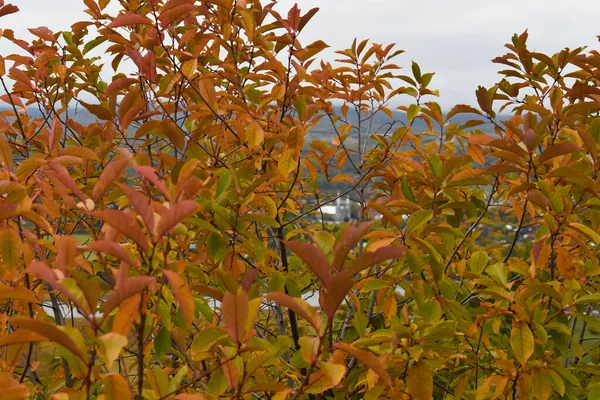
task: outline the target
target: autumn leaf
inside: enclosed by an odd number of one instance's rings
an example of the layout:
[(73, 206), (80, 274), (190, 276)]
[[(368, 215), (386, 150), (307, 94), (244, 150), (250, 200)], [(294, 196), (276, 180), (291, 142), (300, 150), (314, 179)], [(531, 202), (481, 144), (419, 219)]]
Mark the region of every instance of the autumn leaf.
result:
[(527, 323), (518, 321), (514, 321), (510, 336), (510, 341), (511, 347), (518, 361), (523, 365), (525, 365), (534, 352), (534, 337)]
[(188, 285), (182, 277), (181, 277), (175, 272), (168, 270), (162, 270), (168, 280), (173, 290), (173, 292), (179, 304), (187, 326), (190, 327), (194, 317), (194, 298)]
[(428, 364), (423, 360), (421, 360), (414, 364), (408, 369), (407, 382), (407, 392), (416, 400), (427, 400), (433, 398), (433, 380), (432, 371)]
[(121, 14), (111, 21), (108, 25), (109, 28), (115, 28), (124, 26), (128, 26), (140, 24), (147, 25), (153, 25), (152, 21), (148, 18), (144, 16), (138, 14), (132, 13), (124, 13), (126, 14)]
[(549, 160), (556, 157), (563, 155), (570, 154), (579, 151), (584, 150), (579, 146), (573, 143), (564, 142), (554, 144), (548, 147), (542, 152), (538, 158), (538, 163), (544, 163)]
[(12, 324), (28, 330), (44, 337), (48, 340), (60, 345), (69, 350), (83, 361), (86, 362), (85, 356), (83, 354), (67, 333), (59, 329), (57, 326), (47, 322), (23, 317), (15, 317), (10, 320)]
[(335, 343), (333, 348), (339, 349), (355, 357), (376, 373), (384, 383), (390, 387), (392, 386), (391, 378), (384, 365), (373, 353), (366, 351), (358, 349), (350, 345), (343, 343)]
[(102, 380), (104, 383), (104, 396), (106, 400), (131, 400), (132, 396), (130, 391), (129, 386), (124, 378), (118, 373), (115, 372), (102, 375)]
[(186, 218), (197, 213), (200, 208), (200, 205), (191, 200), (184, 200), (173, 205), (162, 213), (156, 228), (156, 238), (158, 239), (165, 235), (168, 231), (184, 220)]
[(100, 219), (137, 243), (143, 251), (148, 251), (150, 247), (150, 244), (135, 218), (130, 215), (129, 214), (119, 210), (102, 210), (98, 211), (95, 211), (91, 214), (96, 218)]
[(223, 320), (230, 336), (236, 343), (241, 343), (246, 338), (246, 324), (249, 316), (250, 308), (250, 304), (247, 293), (244, 291), (239, 291), (236, 295), (228, 291), (224, 295), (221, 307)]
[(320, 248), (312, 244), (295, 240), (285, 242), (285, 246), (295, 253), (299, 257), (300, 257), (322, 282), (326, 288), (330, 285), (332, 278), (331, 266), (330, 265)]
[(310, 305), (301, 299), (292, 297), (285, 293), (281, 292), (273, 292), (264, 296), (265, 300), (273, 301), (281, 305), (286, 307), (300, 316), (310, 323), (314, 327), (316, 331), (320, 331), (321, 322), (319, 316)]

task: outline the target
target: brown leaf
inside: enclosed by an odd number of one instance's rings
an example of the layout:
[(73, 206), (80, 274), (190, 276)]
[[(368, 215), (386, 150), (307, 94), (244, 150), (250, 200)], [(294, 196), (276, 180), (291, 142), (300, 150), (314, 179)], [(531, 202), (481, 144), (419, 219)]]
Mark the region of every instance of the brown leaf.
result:
[(163, 270), (163, 272), (171, 286), (174, 294), (180, 306), (181, 311), (188, 327), (191, 326), (194, 316), (195, 307), (194, 304), (194, 298), (188, 284), (176, 272), (168, 270)]

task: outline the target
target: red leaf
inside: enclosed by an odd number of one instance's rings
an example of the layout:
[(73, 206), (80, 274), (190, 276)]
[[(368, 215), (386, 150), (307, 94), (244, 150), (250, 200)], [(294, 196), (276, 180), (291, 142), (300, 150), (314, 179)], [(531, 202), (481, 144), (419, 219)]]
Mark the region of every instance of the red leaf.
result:
[(75, 181), (71, 176), (66, 168), (54, 161), (49, 161), (47, 165), (52, 169), (54, 173), (58, 180), (75, 194), (81, 201), (85, 203), (86, 197), (77, 185)]
[(166, 199), (170, 201), (170, 196), (168, 192), (164, 183), (158, 177), (155, 169), (149, 166), (142, 166), (134, 165), (133, 167), (136, 171), (139, 174), (149, 181), (155, 186), (162, 192)]
[(149, 25), (153, 25), (153, 22), (148, 18), (144, 16), (138, 14), (130, 13), (124, 13), (126, 14), (121, 14), (114, 19), (108, 26), (110, 28), (115, 28), (125, 26), (141, 24)]
[(19, 9), (18, 7), (11, 4), (8, 4), (0, 8), (0, 17), (10, 14), (15, 13), (19, 11)]
[(189, 216), (197, 213), (200, 207), (200, 205), (191, 200), (185, 200), (173, 205), (162, 214), (157, 225), (156, 234), (157, 240), (161, 238), (164, 234), (174, 227), (179, 223)]
[(373, 252), (363, 252), (350, 264), (349, 269), (352, 275), (353, 275), (365, 269), (385, 261), (404, 256), (406, 252), (406, 248), (398, 246), (386, 246), (379, 248)]
[(170, 284), (173, 290), (175, 297), (178, 301), (187, 326), (190, 327), (194, 317), (194, 312), (195, 308), (194, 303), (194, 298), (188, 284), (175, 272), (168, 270), (163, 270), (163, 272)]
[(102, 210), (100, 211), (96, 211), (92, 213), (93, 216), (103, 221), (115, 229), (131, 239), (141, 247), (143, 251), (148, 251), (150, 247), (150, 244), (144, 233), (140, 227), (136, 219), (132, 216), (120, 210)]
[(247, 293), (243, 291), (241, 291), (236, 294), (227, 291), (224, 295), (221, 307), (223, 320), (230, 336), (237, 344), (243, 341), (246, 335), (246, 324), (249, 313), (249, 301)]
[(126, 158), (118, 158), (107, 165), (102, 172), (98, 180), (94, 186), (92, 194), (97, 201), (117, 179), (119, 179), (129, 164), (130, 161)]
[(151, 205), (151, 200), (149, 199), (142, 193), (133, 189), (126, 185), (122, 184), (117, 184), (125, 194), (129, 200), (131, 204), (142, 218), (149, 232), (154, 233), (154, 212)]
[(196, 5), (192, 4), (184, 4), (177, 6), (163, 12), (159, 17), (161, 27), (164, 28), (172, 23), (172, 22), (188, 13), (196, 8)]
[(131, 85), (140, 82), (136, 79), (132, 78), (121, 77), (116, 79), (109, 84), (105, 92), (105, 96), (110, 96), (118, 92), (123, 89), (127, 88)]
[(337, 243), (334, 250), (334, 257), (332, 266), (334, 270), (341, 271), (344, 263), (349, 252), (363, 236), (373, 223), (371, 222), (363, 222), (357, 227), (351, 224), (347, 225), (342, 236), (342, 240)]
[(320, 248), (312, 244), (295, 240), (290, 241), (286, 241), (285, 245), (306, 263), (309, 268), (314, 272), (324, 285), (325, 287), (329, 287), (332, 280), (332, 273), (330, 265)]
[(16, 317), (11, 319), (12, 324), (23, 328), (43, 336), (49, 340), (64, 347), (69, 350), (83, 361), (86, 362), (85, 357), (67, 333), (59, 329), (56, 325), (46, 322), (23, 317)]
[(115, 289), (111, 292), (106, 301), (102, 306), (102, 310), (106, 316), (116, 307), (120, 305), (123, 301), (140, 292), (150, 285), (155, 284), (156, 280), (155, 277), (149, 276), (141, 276), (129, 277), (127, 264), (122, 264), (116, 273), (116, 284)]
[(320, 300), (324, 312), (332, 319), (338, 308), (353, 286), (354, 284), (353, 278), (349, 269), (346, 269), (332, 278), (331, 285), (324, 294), (322, 291)]
[(34, 261), (26, 268), (25, 272), (36, 275), (53, 288), (64, 295), (83, 313), (88, 315), (92, 312), (87, 305), (83, 305), (71, 292), (68, 288), (60, 283), (57, 278), (54, 271), (44, 263), (40, 261)]

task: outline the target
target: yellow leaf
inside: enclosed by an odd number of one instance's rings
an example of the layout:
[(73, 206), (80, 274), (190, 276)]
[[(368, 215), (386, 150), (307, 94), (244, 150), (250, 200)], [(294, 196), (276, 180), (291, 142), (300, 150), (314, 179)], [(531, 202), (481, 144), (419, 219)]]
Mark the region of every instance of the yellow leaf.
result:
[(122, 349), (126, 346), (128, 341), (126, 337), (118, 333), (111, 332), (99, 337), (104, 346), (104, 350), (105, 356), (107, 363), (107, 367), (110, 369), (115, 360), (117, 359)]
[(524, 366), (533, 353), (534, 349), (534, 337), (527, 323), (518, 321), (514, 321), (510, 337), (510, 343), (516, 358)]
[(127, 383), (123, 377), (117, 373), (110, 373), (102, 376), (102, 380), (104, 383), (104, 395), (106, 400), (132, 400), (131, 392)]
[(407, 382), (407, 390), (414, 400), (429, 400), (433, 398), (433, 378), (431, 369), (425, 361), (421, 360), (410, 367), (408, 371)]
[(248, 127), (246, 133), (246, 137), (249, 144), (251, 148), (256, 148), (260, 146), (264, 139), (265, 134), (263, 129), (261, 125), (257, 122), (252, 122)]
[(280, 155), (278, 163), (278, 169), (280, 173), (283, 177), (288, 177), (290, 173), (297, 167), (297, 163), (294, 159), (293, 155), (295, 151), (291, 149), (287, 149)]

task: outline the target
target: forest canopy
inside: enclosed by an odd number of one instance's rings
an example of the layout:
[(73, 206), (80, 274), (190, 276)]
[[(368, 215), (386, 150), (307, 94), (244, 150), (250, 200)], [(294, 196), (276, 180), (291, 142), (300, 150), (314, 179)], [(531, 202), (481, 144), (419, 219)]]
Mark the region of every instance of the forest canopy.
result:
[[(0, 40), (13, 43), (15, 54), (0, 54), (0, 322), (0, 398), (69, 400), (334, 399), (600, 399), (599, 273), (600, 217), (600, 53), (581, 47), (545, 54), (527, 48), (528, 33), (515, 34), (496, 59), (499, 78), (492, 87), (476, 87), (477, 104), (440, 108), (434, 75), (405, 60), (396, 45), (349, 38), (350, 47), (336, 50), (335, 63), (321, 58), (326, 42), (304, 43), (302, 35), (319, 9), (303, 10), (257, 0), (128, 0), (109, 13), (109, 0), (83, 0), (87, 18), (59, 31), (31, 26), (32, 41), (21, 39), (8, 29), (0, 30)], [(352, 208), (346, 221), (326, 217), (323, 207), (339, 203)], [(19, 7), (0, 0), (0, 18), (14, 18)]]

